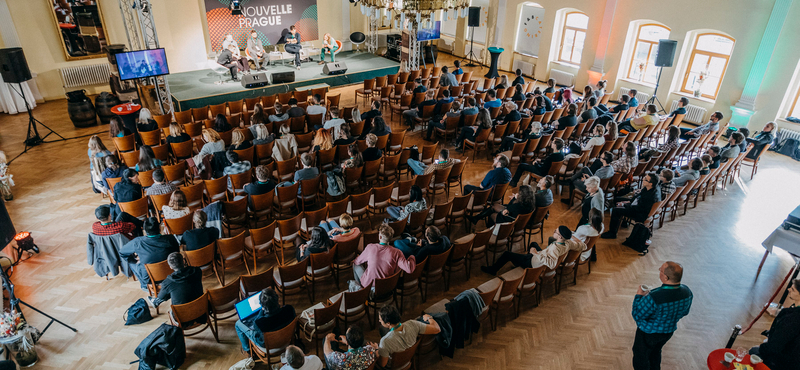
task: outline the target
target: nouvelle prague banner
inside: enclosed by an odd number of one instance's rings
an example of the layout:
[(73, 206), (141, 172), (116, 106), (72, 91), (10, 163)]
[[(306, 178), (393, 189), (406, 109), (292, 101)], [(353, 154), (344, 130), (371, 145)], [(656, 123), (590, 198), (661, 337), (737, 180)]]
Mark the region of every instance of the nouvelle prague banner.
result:
[(215, 52), (221, 50), (223, 40), (226, 34), (230, 33), (243, 50), (246, 46), (246, 41), (252, 30), (256, 31), (265, 46), (278, 43), (282, 35), (288, 33), (289, 26), (294, 25), (301, 35), (301, 42), (310, 41), (319, 39), (317, 17), (317, 0), (240, 0), (242, 15), (232, 15), (229, 7), (232, 0), (204, 0), (212, 48)]

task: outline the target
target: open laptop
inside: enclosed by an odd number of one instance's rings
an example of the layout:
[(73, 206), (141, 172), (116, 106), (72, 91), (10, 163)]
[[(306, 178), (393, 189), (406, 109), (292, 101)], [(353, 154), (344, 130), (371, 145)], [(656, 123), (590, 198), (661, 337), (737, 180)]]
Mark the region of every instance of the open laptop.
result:
[(261, 292), (259, 292), (235, 304), (235, 308), (240, 319), (243, 320), (255, 314), (261, 310), (260, 299)]

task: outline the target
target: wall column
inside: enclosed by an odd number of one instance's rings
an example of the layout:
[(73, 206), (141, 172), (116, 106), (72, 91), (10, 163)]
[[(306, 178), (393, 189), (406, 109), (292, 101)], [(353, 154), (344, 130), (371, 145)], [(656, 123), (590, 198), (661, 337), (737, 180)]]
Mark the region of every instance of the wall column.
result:
[(793, 0), (776, 0), (764, 31), (755, 57), (752, 64), (741, 96), (738, 102), (733, 106), (731, 106), (732, 114), (730, 121), (730, 125), (738, 127), (746, 127), (751, 117), (755, 112), (755, 103), (760, 87), (786, 19)]
[[(15, 91), (19, 90), (19, 86), (7, 84), (0, 77), (0, 111), (11, 114), (16, 114), (20, 112), (26, 112), (24, 101)], [(6, 0), (0, 0), (0, 34), (2, 34), (3, 42), (5, 48), (22, 47)], [(33, 79), (21, 85), (26, 95), (29, 104), (33, 109), (38, 101), (44, 101)], [(35, 78), (36, 74), (31, 74)]]
[(601, 27), (599, 33), (594, 62), (592, 66), (587, 72), (589, 76), (588, 84), (594, 85), (605, 76), (604, 64), (607, 51), (614, 17), (618, 0), (606, 0)]

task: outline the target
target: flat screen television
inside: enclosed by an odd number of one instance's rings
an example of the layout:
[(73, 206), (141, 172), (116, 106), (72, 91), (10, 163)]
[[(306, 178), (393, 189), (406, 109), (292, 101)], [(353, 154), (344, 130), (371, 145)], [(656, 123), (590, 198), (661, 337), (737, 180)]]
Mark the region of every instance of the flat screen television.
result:
[(119, 74), (121, 80), (128, 80), (132, 79), (165, 75), (170, 74), (164, 49), (159, 49), (155, 49), (126, 52), (116, 54), (117, 65)]
[(441, 21), (435, 21), (432, 28), (423, 28), (418, 30), (417, 41), (426, 41), (438, 39), (440, 38), (441, 25)]

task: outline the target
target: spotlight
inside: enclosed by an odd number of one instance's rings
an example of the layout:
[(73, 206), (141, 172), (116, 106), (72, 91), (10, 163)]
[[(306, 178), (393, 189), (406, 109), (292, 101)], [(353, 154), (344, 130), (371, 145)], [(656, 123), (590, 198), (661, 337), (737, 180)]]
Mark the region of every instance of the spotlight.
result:
[(15, 264), (20, 262), (24, 259), (21, 258), (23, 252), (27, 252), (29, 257), (35, 253), (39, 253), (40, 251), (38, 247), (35, 243), (31, 233), (26, 231), (23, 231), (18, 233), (14, 236), (14, 240), (17, 245), (15, 249), (17, 254), (17, 261)]
[(231, 14), (234, 15), (242, 15), (243, 13), (241, 7), (240, 0), (232, 0), (231, 5), (230, 3)]

